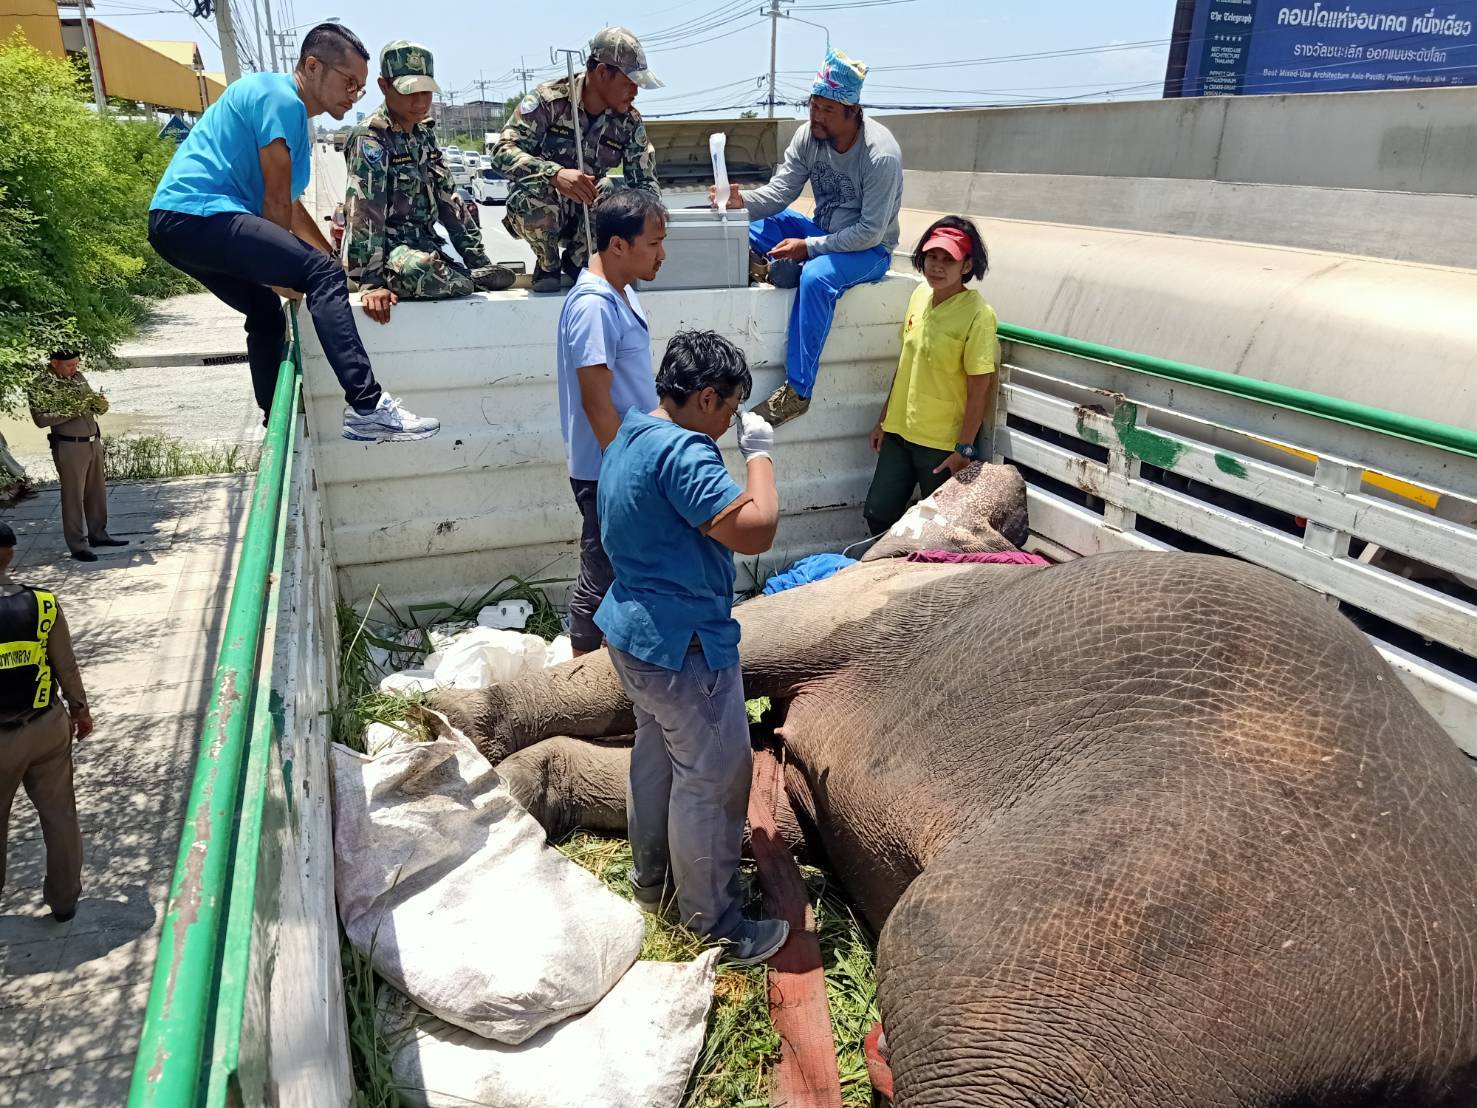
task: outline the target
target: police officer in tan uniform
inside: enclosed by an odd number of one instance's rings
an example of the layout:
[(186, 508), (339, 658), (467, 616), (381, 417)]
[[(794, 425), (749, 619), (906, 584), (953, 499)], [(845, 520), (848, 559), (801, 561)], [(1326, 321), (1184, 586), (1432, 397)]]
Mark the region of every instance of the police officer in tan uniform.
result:
[(107, 531), (107, 507), (103, 448), (97, 416), (108, 412), (108, 402), (102, 394), (93, 391), (78, 368), (80, 356), (76, 351), (62, 350), (51, 353), (47, 369), (36, 375), (27, 390), (34, 425), (48, 428), (53, 460), (58, 473), (64, 538), (74, 560), (89, 562), (98, 560), (93, 547), (120, 547), (128, 545), (127, 540), (114, 539)]
[(94, 729), (68, 628), (57, 598), (47, 591), (15, 583), (8, 574), (16, 539), (10, 526), (0, 523), (0, 888), (4, 882), (10, 812), (16, 791), (23, 786), (38, 814), (46, 849), (46, 871), (42, 897), (58, 923), (73, 919), (81, 889), (82, 843), (73, 782), (72, 741), (88, 736)]

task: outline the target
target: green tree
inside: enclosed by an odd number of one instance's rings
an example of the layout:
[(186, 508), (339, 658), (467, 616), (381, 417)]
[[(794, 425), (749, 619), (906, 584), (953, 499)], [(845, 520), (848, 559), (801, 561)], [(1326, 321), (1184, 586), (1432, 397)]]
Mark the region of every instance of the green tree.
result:
[(119, 121), (96, 114), (74, 64), (36, 52), (18, 33), (0, 44), (0, 198), (0, 407), (17, 403), (22, 385), (51, 349), (69, 345), (106, 360), (116, 343), (129, 335), (147, 310), (143, 298), (170, 295), (192, 284), (157, 257), (147, 243), (147, 215), (153, 191), (175, 147), (159, 137), (153, 123)]
[(758, 112), (755, 110), (745, 110), (740, 113), (740, 119), (753, 119), (758, 118)]

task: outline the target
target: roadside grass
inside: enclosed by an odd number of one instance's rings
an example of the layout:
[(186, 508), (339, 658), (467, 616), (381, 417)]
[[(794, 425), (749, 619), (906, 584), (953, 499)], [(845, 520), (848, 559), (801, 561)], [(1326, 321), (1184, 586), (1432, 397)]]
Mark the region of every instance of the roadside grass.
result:
[(194, 444), (166, 435), (130, 435), (105, 439), (105, 476), (108, 481), (139, 480), (163, 480), (183, 477), (254, 472), (259, 462), (259, 447), (239, 444)]

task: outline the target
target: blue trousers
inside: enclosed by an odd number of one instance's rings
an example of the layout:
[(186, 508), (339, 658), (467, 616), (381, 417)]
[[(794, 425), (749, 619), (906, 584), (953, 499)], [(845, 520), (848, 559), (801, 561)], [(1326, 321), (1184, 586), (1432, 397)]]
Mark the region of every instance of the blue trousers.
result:
[[(889, 268), (890, 253), (885, 246), (879, 245), (864, 251), (821, 255), (802, 264), (799, 287), (789, 320), (786, 357), (787, 381), (797, 394), (808, 399), (813, 390), (822, 350), (831, 329), (836, 305), (843, 293), (855, 285), (880, 281)], [(784, 238), (807, 238), (828, 233), (808, 218), (791, 208), (773, 216), (755, 221), (750, 226), (750, 246), (756, 252), (764, 255)]]

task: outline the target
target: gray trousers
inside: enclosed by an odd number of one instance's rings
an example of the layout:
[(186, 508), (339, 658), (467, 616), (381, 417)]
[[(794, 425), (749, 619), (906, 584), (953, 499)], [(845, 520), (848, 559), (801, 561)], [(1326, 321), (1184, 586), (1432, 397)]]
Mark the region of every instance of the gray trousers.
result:
[(608, 652), (633, 706), (637, 724), (627, 795), (628, 832), (633, 852), (633, 880), (641, 886), (660, 888), (670, 868), (683, 923), (697, 932), (719, 938), (730, 937), (742, 922), (742, 899), (738, 869), (752, 773), (747, 716), (739, 665), (713, 671), (698, 648), (687, 651), (681, 671), (665, 670), (611, 647)]

